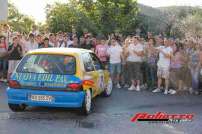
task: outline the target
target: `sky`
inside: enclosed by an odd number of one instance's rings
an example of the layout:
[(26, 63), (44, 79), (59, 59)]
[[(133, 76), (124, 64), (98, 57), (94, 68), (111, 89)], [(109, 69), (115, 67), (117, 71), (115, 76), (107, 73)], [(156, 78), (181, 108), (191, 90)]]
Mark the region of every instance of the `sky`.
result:
[[(8, 0), (13, 3), (18, 8), (21, 13), (31, 16), (38, 22), (45, 22), (46, 19), (45, 8), (47, 4), (52, 4), (55, 2), (60, 2), (64, 3), (68, 1), (69, 0)], [(175, 5), (180, 6), (202, 6), (202, 0), (138, 0), (138, 4), (139, 3), (150, 6), (155, 7), (171, 6)]]

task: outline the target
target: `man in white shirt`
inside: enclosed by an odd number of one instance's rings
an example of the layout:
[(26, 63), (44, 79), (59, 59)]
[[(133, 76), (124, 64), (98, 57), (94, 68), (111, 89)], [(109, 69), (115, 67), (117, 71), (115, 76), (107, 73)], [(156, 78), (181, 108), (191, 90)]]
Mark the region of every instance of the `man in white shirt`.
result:
[(35, 38), (34, 34), (30, 33), (32, 34), (29, 34), (29, 41), (25, 43), (25, 53), (31, 50), (38, 49), (39, 48), (38, 44), (35, 40)]
[(108, 48), (107, 53), (109, 55), (110, 61), (110, 71), (111, 79), (115, 82), (117, 83), (117, 88), (121, 88), (120, 83), (119, 85), (121, 70), (121, 62), (123, 49), (122, 48), (118, 43), (116, 40), (117, 39), (112, 39), (111, 42), (111, 46)]
[(170, 45), (169, 40), (165, 38), (164, 41), (164, 46), (160, 46), (155, 49), (159, 52), (159, 59), (157, 64), (158, 68), (157, 74), (158, 80), (158, 85), (157, 89), (153, 90), (154, 93), (162, 91), (161, 90), (160, 87), (161, 89), (162, 80), (165, 79), (165, 89), (164, 94), (168, 94), (169, 93), (168, 89), (169, 85), (169, 76), (170, 70), (169, 72), (170, 68), (171, 57), (173, 53), (172, 47), (171, 49)]
[(142, 58), (144, 55), (143, 50), (144, 50), (143, 46), (139, 41), (139, 36), (134, 36), (133, 39), (133, 43), (130, 44), (128, 48), (128, 56), (126, 60), (127, 62), (129, 74), (129, 80), (131, 80), (131, 87), (127, 90), (133, 90), (140, 91), (140, 86), (141, 70)]

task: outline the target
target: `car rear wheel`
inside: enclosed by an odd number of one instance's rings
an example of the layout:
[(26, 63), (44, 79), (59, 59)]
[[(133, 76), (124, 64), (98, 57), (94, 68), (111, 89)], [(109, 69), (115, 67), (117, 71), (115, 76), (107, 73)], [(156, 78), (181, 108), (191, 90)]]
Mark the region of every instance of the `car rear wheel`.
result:
[(111, 79), (109, 79), (108, 83), (103, 93), (105, 97), (107, 97), (111, 95), (112, 94), (113, 84)]
[(21, 112), (25, 110), (26, 106), (25, 105), (13, 104), (8, 104), (9, 108), (14, 112)]
[(82, 114), (87, 115), (91, 113), (92, 109), (92, 95), (90, 90), (87, 90), (85, 94), (85, 97), (82, 108)]

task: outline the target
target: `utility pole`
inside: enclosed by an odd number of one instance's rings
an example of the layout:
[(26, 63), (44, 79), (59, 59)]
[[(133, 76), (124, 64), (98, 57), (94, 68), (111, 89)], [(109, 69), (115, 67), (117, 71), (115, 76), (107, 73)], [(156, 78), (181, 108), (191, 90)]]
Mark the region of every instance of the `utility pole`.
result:
[(8, 1), (6, 0), (0, 0), (0, 24), (5, 23), (7, 22), (8, 14)]

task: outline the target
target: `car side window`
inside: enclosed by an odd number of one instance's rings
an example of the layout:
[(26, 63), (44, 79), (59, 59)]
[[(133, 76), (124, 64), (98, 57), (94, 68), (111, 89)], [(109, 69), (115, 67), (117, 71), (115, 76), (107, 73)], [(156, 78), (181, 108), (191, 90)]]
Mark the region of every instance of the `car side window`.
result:
[(92, 62), (92, 60), (89, 54), (90, 53), (86, 53), (82, 55), (83, 63), (84, 63), (84, 67), (86, 72), (94, 71), (94, 66)]
[(99, 59), (94, 53), (90, 53), (90, 55), (92, 59), (94, 65), (96, 69), (96, 70), (100, 70), (100, 69), (104, 70), (104, 67)]

